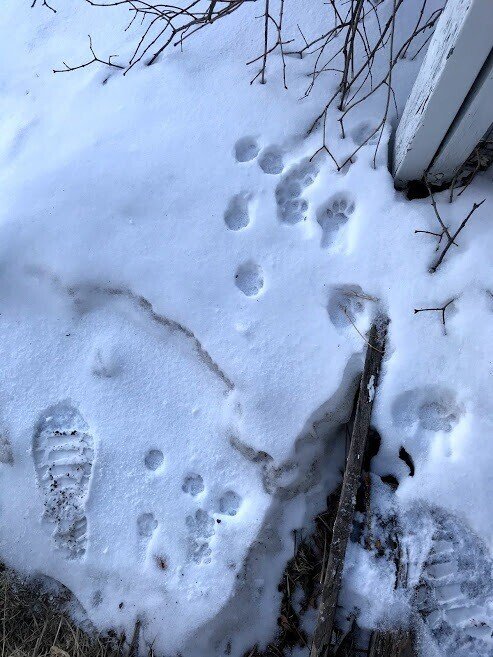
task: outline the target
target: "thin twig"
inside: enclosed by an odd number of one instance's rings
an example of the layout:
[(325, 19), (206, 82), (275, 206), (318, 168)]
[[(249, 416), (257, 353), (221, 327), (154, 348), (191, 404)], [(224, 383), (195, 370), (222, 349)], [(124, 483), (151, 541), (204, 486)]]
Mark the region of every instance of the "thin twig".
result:
[(445, 256), (449, 249), (451, 245), (455, 243), (456, 238), (465, 226), (470, 218), (473, 214), (486, 200), (486, 198), (479, 203), (474, 203), (472, 208), (468, 214), (462, 222), (457, 230), (449, 240), (447, 244), (439, 257), (435, 263), (430, 270), (431, 273), (435, 273), (443, 261)]

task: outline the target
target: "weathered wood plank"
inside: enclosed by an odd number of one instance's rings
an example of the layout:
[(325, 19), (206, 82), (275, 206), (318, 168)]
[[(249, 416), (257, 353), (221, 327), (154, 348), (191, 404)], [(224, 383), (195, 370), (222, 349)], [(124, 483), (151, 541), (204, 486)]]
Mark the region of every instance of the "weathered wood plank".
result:
[(374, 632), (371, 638), (368, 653), (368, 657), (414, 657), (415, 653), (414, 646), (414, 638), (412, 632), (405, 630), (400, 630), (396, 631), (378, 631)]
[(431, 163), (479, 73), (486, 61), (493, 46), (493, 17), (492, 0), (448, 0), (439, 21), (402, 116), (396, 132), (393, 153), (393, 172), (397, 186), (404, 186), (407, 181), (421, 179)]
[(360, 384), (351, 439), (342, 486), (337, 515), (335, 521), (320, 603), (318, 619), (311, 650), (311, 657), (327, 657), (330, 653), (330, 644), (334, 619), (341, 580), (346, 550), (352, 527), (357, 493), (360, 481), (372, 410), (384, 349), (387, 324), (387, 320), (381, 319), (371, 327), (365, 362)]
[[(433, 184), (439, 185), (452, 179), (478, 143), (485, 135), (493, 124), (493, 49), (488, 59), (447, 135), (444, 140), (426, 175), (428, 181)], [(493, 14), (493, 2), (490, 10)]]

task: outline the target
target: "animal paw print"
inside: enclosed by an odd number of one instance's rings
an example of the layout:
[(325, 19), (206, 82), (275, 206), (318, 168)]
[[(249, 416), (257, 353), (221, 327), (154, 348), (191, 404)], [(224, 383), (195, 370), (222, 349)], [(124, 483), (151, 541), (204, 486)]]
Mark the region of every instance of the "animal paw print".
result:
[(435, 432), (442, 431), (448, 433), (455, 427), (463, 414), (463, 410), (452, 391), (446, 388), (438, 386), (424, 386), (420, 388), (415, 388), (404, 392), (398, 396), (392, 405), (392, 414), (395, 425), (410, 429), (417, 428), (426, 431)]
[(239, 266), (235, 275), (235, 285), (245, 296), (252, 297), (258, 295), (264, 286), (264, 275), (261, 267), (252, 261), (248, 261)]
[(258, 158), (258, 163), (263, 172), (270, 175), (278, 175), (283, 172), (284, 167), (283, 154), (281, 149), (276, 146), (270, 146), (263, 150)]
[(248, 162), (256, 158), (260, 151), (260, 147), (255, 137), (251, 136), (245, 136), (237, 141), (234, 148), (234, 152), (236, 161), (240, 163)]
[(238, 231), (248, 226), (250, 222), (249, 205), (250, 198), (248, 194), (243, 193), (233, 196), (231, 199), (224, 214), (224, 221), (228, 229), (234, 231)]
[(228, 490), (220, 497), (219, 502), (219, 513), (225, 515), (232, 516), (236, 515), (240, 507), (242, 502), (242, 498), (234, 491)]
[(211, 559), (212, 551), (209, 545), (209, 540), (215, 533), (215, 522), (213, 517), (203, 509), (197, 509), (195, 514), (187, 516), (185, 521), (189, 534), (189, 547), (188, 554), (189, 558), (196, 563), (210, 563)]
[(69, 559), (79, 558), (84, 555), (87, 545), (87, 520), (85, 508), (91, 481), (91, 475), (94, 458), (94, 439), (85, 420), (77, 409), (68, 402), (61, 402), (43, 412), (37, 424), (33, 438), (33, 458), (39, 486), (44, 496), (44, 520), (53, 527), (53, 539), (56, 546)]
[(185, 477), (182, 486), (182, 491), (189, 494), (193, 497), (195, 497), (204, 491), (205, 488), (202, 476), (196, 473), (191, 473)]
[(142, 553), (146, 554), (152, 537), (158, 526), (158, 522), (153, 513), (149, 512), (142, 512), (137, 519), (137, 531), (139, 546)]
[[(429, 513), (432, 526), (432, 536), (431, 545), (425, 558), (415, 595), (414, 604), (443, 654), (453, 657), (489, 657), (493, 656), (493, 597), (492, 564), (486, 547), (479, 538), (458, 519), (441, 509), (433, 508)], [(421, 508), (416, 519), (411, 516), (408, 520), (417, 527), (424, 514)], [(426, 534), (430, 531), (427, 525)]]
[(317, 221), (322, 230), (321, 247), (326, 248), (332, 245), (340, 229), (347, 224), (348, 220), (355, 210), (355, 203), (344, 195), (339, 195), (334, 197), (317, 211)]
[(150, 449), (146, 454), (144, 458), (144, 463), (147, 469), (151, 471), (155, 471), (159, 469), (164, 461), (164, 456), (162, 451), (158, 449)]
[(307, 200), (301, 197), (304, 190), (315, 182), (319, 172), (318, 168), (308, 160), (304, 160), (297, 165), (293, 166), (283, 177), (277, 186), (275, 194), (278, 208), (278, 216), (282, 222), (292, 225), (300, 222), (306, 220), (309, 205)]
[[(188, 559), (198, 564), (207, 564), (211, 562), (212, 556), (212, 550), (210, 546), (210, 541), (216, 532), (215, 528), (217, 524), (221, 523), (222, 519), (216, 516), (236, 516), (242, 503), (241, 495), (232, 490), (226, 490), (213, 505), (212, 513), (204, 508), (199, 508), (185, 518), (185, 523), (188, 530)], [(199, 473), (191, 473), (185, 476), (182, 485), (182, 491), (194, 497), (200, 495), (205, 489), (203, 478)]]
[(364, 294), (360, 286), (354, 285), (346, 285), (342, 286), (334, 287), (330, 293), (327, 308), (328, 315), (334, 327), (341, 330), (355, 324), (365, 308), (365, 302), (370, 301), (375, 301), (376, 299), (368, 295)]

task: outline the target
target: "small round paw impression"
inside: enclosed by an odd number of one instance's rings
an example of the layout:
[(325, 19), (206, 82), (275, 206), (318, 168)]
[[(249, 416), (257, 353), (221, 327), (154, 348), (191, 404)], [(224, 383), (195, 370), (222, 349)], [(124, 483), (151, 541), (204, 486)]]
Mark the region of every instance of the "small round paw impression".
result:
[(235, 283), (238, 289), (245, 295), (250, 297), (255, 296), (261, 291), (264, 285), (264, 276), (261, 267), (252, 261), (249, 261), (239, 266), (235, 275)]
[(237, 141), (235, 145), (234, 151), (237, 162), (247, 162), (252, 160), (256, 158), (260, 150), (257, 140), (252, 136), (245, 136)]
[(249, 208), (249, 199), (247, 194), (237, 194), (231, 198), (224, 214), (224, 221), (228, 229), (234, 231), (238, 231), (246, 227), (250, 223)]
[(201, 475), (196, 473), (190, 473), (185, 477), (182, 486), (182, 491), (194, 497), (198, 495), (205, 490), (203, 479)]
[(346, 285), (333, 288), (330, 294), (327, 307), (327, 311), (332, 324), (338, 329), (344, 329), (356, 322), (358, 318), (364, 310), (366, 301), (375, 300), (364, 293), (360, 286), (354, 285)]
[(242, 501), (242, 499), (236, 492), (229, 490), (222, 495), (219, 500), (219, 512), (224, 515), (235, 516), (240, 508)]
[(330, 246), (335, 240), (338, 231), (348, 222), (349, 218), (355, 209), (355, 203), (345, 195), (338, 195), (317, 210), (317, 221), (322, 230), (321, 247), (326, 248)]
[(151, 537), (158, 525), (158, 521), (152, 513), (141, 513), (137, 519), (137, 529), (139, 536), (149, 538)]
[(146, 454), (144, 461), (146, 468), (152, 471), (157, 470), (162, 464), (164, 460), (164, 456), (161, 450), (157, 449), (150, 449)]
[(258, 163), (260, 167), (266, 174), (275, 175), (281, 174), (284, 168), (283, 155), (281, 149), (275, 146), (271, 146), (262, 151), (258, 159)]

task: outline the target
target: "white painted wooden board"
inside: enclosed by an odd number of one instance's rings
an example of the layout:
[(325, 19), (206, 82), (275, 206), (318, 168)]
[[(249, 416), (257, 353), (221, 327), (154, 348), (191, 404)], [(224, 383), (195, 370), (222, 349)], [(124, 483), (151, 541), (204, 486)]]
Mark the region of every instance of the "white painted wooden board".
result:
[(452, 179), (478, 143), (488, 131), (493, 124), (493, 50), (488, 59), (465, 102), (443, 142), (427, 174), (427, 178), (434, 184), (439, 185)]
[(407, 181), (421, 179), (431, 162), (493, 47), (493, 0), (448, 0), (439, 21), (396, 132), (393, 153), (393, 171), (397, 186), (403, 186)]

